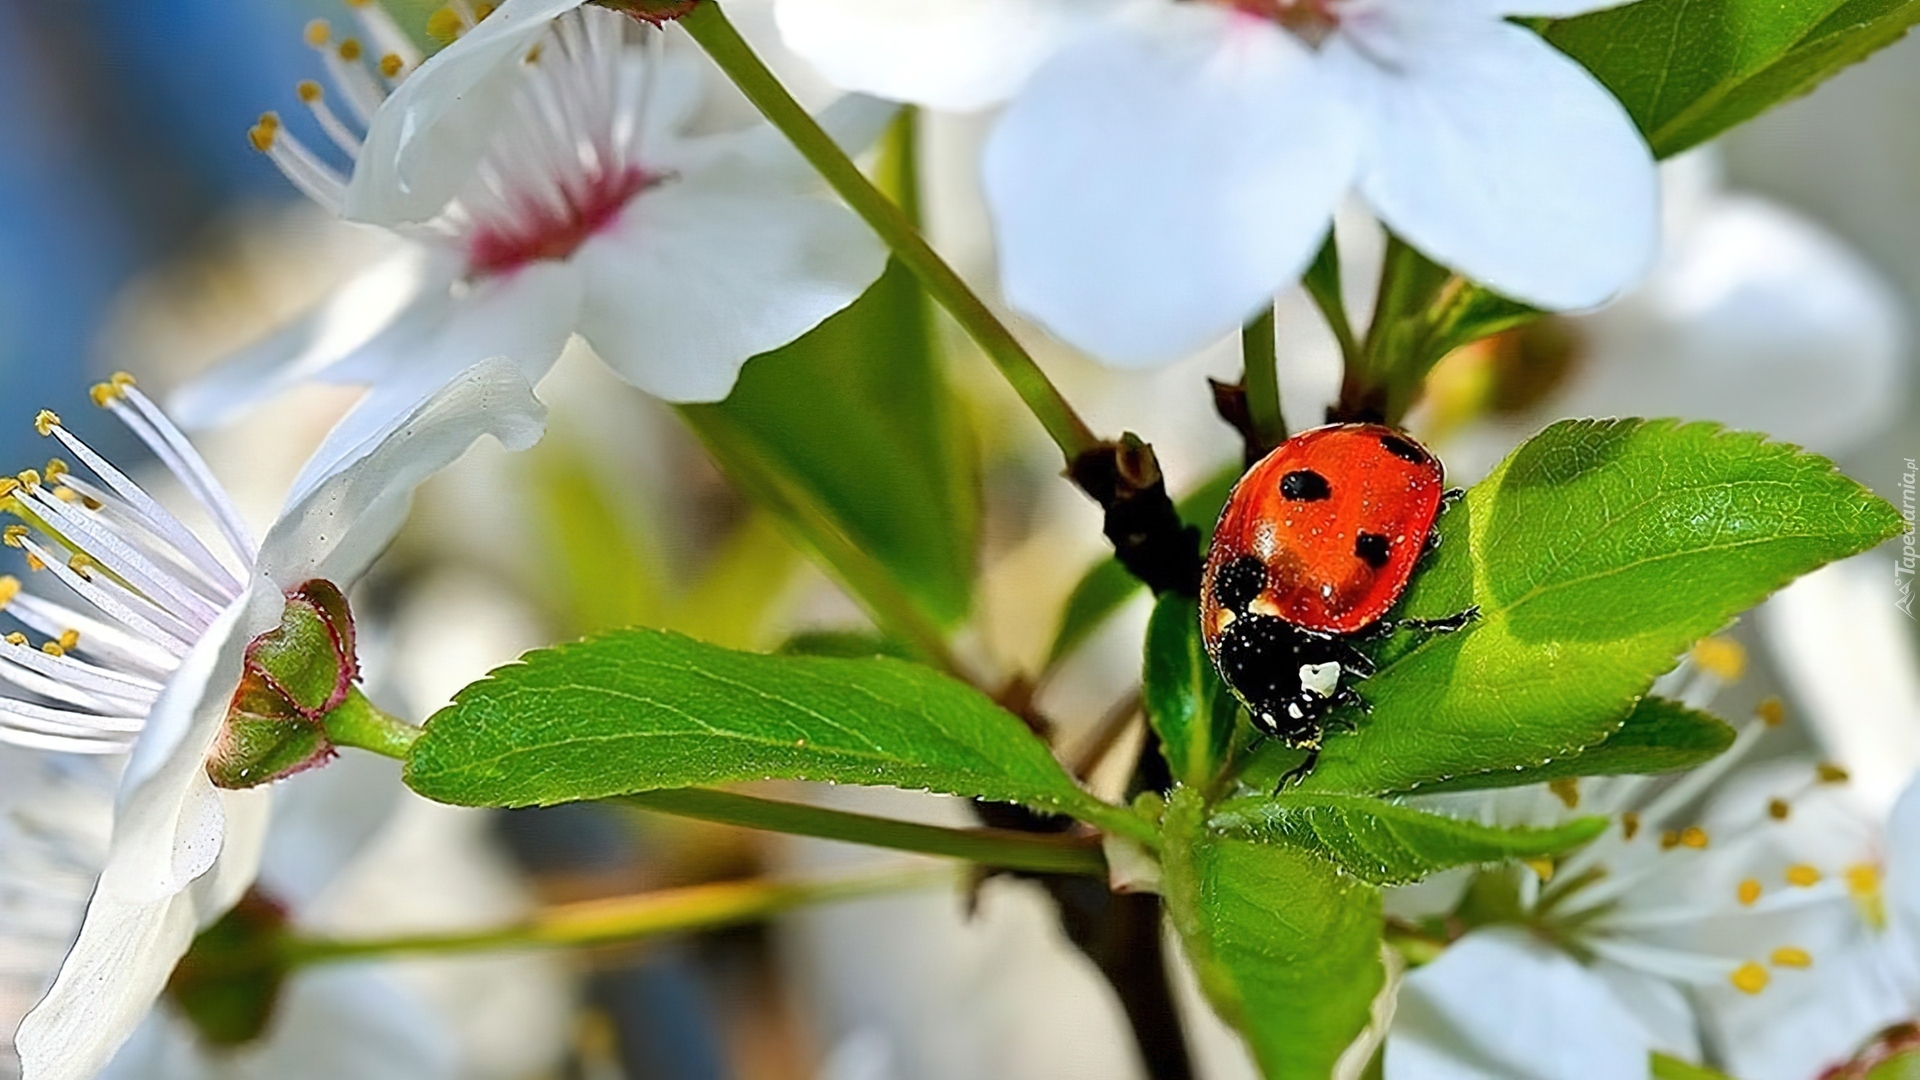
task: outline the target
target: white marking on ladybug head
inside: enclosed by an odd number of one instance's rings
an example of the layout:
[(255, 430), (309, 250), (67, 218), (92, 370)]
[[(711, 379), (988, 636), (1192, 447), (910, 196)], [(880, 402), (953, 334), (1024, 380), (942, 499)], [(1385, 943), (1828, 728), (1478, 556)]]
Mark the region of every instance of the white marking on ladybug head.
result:
[(1290, 703), (1287, 707), (1288, 715), (1295, 720), (1303, 719), (1303, 713), (1300, 707), (1297, 703)]
[(1322, 698), (1330, 697), (1336, 691), (1342, 668), (1337, 662), (1329, 661), (1321, 664), (1304, 664), (1298, 669), (1299, 680), (1302, 687)]
[(1250, 614), (1276, 618), (1282, 617), (1282, 610), (1274, 601), (1268, 593), (1263, 592), (1248, 604), (1247, 610)]

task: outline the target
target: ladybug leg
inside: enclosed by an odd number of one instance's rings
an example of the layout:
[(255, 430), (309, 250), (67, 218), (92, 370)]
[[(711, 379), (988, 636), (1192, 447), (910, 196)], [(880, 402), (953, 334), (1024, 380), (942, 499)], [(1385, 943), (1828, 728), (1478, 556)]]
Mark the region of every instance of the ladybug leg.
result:
[(1395, 628), (1431, 633), (1449, 633), (1464, 629), (1480, 616), (1480, 608), (1475, 605), (1453, 615), (1436, 619), (1416, 619), (1412, 618), (1400, 620)]
[(1273, 794), (1277, 795), (1290, 785), (1298, 782), (1311, 772), (1320, 754), (1320, 749), (1317, 745), (1309, 748), (1306, 758), (1298, 765), (1283, 775), (1276, 786)]
[(1455, 487), (1444, 490), (1441, 497), (1441, 504), (1442, 510), (1465, 497), (1466, 491), (1462, 488)]
[[(1364, 715), (1370, 715), (1372, 710), (1371, 703), (1352, 686), (1342, 686), (1331, 699), (1336, 704), (1349, 706)], [(1351, 718), (1344, 716), (1337, 716), (1330, 722), (1348, 731), (1357, 730), (1357, 726)]]

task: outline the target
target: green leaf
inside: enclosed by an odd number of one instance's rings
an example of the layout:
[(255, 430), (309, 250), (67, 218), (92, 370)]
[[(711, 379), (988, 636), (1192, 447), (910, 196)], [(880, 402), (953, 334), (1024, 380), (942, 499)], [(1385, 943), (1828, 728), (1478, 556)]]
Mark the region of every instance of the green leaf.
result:
[(1216, 1010), (1243, 1035), (1267, 1080), (1326, 1080), (1343, 1051), (1367, 1026), (1371, 1002), (1383, 985), (1381, 900), (1378, 891), (1310, 851), (1288, 844), (1254, 843), (1225, 836), (1204, 827), (1201, 797), (1190, 788), (1175, 790), (1164, 821), (1163, 886), (1168, 911), (1203, 988)]
[(653, 790), (774, 778), (894, 786), (1005, 801), (1092, 819), (1127, 814), (1084, 793), (1022, 722), (977, 691), (924, 667), (890, 658), (851, 659), (767, 656), (727, 650), (665, 631), (630, 630), (534, 652), (470, 685), (428, 722), (406, 765), (406, 782), (425, 797), (460, 805), (525, 806), (594, 799)]
[[(1379, 671), (1360, 687), (1373, 706), (1371, 716), (1351, 717), (1358, 730), (1332, 733), (1306, 788), (1371, 794), (1403, 792), (1455, 776), (1540, 767), (1602, 742), (1621, 726), (1633, 703), (1683, 650), (1786, 583), (1822, 564), (1871, 548), (1904, 527), (1897, 511), (1814, 455), (1711, 424), (1631, 420), (1561, 421), (1529, 440), (1442, 517), (1440, 550), (1411, 586), (1404, 614), (1438, 618), (1477, 604), (1482, 614), (1468, 629), (1454, 634), (1402, 635), (1379, 652)], [(1287, 755), (1268, 743), (1261, 756)]]
[[(1143, 588), (1142, 584), (1115, 559), (1108, 557), (1093, 566), (1075, 586), (1063, 610), (1060, 624), (1049, 651), (1048, 664), (1056, 663), (1084, 642)], [(1242, 470), (1236, 465), (1213, 476), (1199, 488), (1176, 502), (1182, 521), (1200, 528), (1203, 544), (1209, 542), (1221, 511)]]
[(1238, 709), (1236, 701), (1219, 680), (1201, 639), (1196, 600), (1170, 593), (1158, 598), (1147, 629), (1143, 683), (1143, 703), (1173, 777), (1188, 786), (1206, 790), (1218, 773), (1232, 746)]
[(1707, 1067), (1689, 1063), (1655, 1051), (1651, 1056), (1650, 1071), (1654, 1080), (1731, 1080), (1723, 1074)]
[(1732, 727), (1715, 717), (1664, 698), (1649, 696), (1638, 700), (1622, 725), (1600, 743), (1538, 767), (1468, 775), (1422, 785), (1422, 793), (1513, 787), (1565, 778), (1624, 775), (1654, 775), (1691, 769), (1719, 755), (1733, 743), (1736, 733)]
[[(1920, 1050), (1909, 1049), (1897, 1052), (1874, 1065), (1867, 1074), (1866, 1080), (1920, 1080)], [(1695, 1080), (1690, 1077), (1676, 1077), (1672, 1080)]]
[(1209, 821), (1212, 832), (1238, 840), (1288, 844), (1319, 854), (1354, 876), (1379, 886), (1409, 884), (1441, 869), (1559, 855), (1598, 836), (1608, 825), (1604, 817), (1583, 817), (1552, 828), (1498, 828), (1366, 797), (1288, 792), (1269, 797), (1236, 798), (1218, 805)]
[(861, 658), (877, 656), (889, 656), (904, 660), (913, 660), (912, 649), (893, 639), (869, 631), (832, 629), (815, 629), (797, 632), (780, 645), (777, 651), (780, 655)]
[(1920, 0), (1722, 0), (1703, 4), (1690, 0), (1646, 0), (1545, 25), (1544, 36), (1595, 74), (1620, 99), (1659, 158), (1670, 156), (1700, 143), (1779, 103), (1806, 93), (1834, 74), (1901, 38), (1920, 17)]

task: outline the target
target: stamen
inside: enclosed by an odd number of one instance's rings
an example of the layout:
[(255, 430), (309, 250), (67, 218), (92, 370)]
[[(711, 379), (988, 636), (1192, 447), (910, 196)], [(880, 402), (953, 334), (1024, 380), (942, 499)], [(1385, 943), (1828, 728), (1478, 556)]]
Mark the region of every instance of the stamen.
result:
[(1708, 846), (1709, 840), (1708, 834), (1702, 829), (1696, 826), (1691, 826), (1680, 831), (1679, 842), (1682, 846), (1697, 850), (1703, 850)]
[(1778, 727), (1785, 721), (1785, 709), (1784, 704), (1778, 696), (1770, 696), (1758, 704), (1755, 711), (1757, 716), (1770, 727)]
[(1523, 864), (1533, 871), (1541, 883), (1545, 883), (1551, 881), (1554, 875), (1555, 867), (1551, 859), (1544, 858), (1525, 859)]
[(351, 157), (357, 159), (362, 147), (362, 140), (338, 116), (326, 102), (322, 88), (317, 81), (306, 80), (298, 84), (297, 92), (319, 125), (332, 142)]
[(16, 479), (21, 486), (27, 488), (37, 487), (41, 483), (41, 478), (37, 471), (30, 469), (26, 469), (17, 474)]
[(1877, 931), (1885, 929), (1887, 921), (1881, 871), (1874, 864), (1862, 863), (1849, 866), (1843, 873), (1847, 890), (1864, 920)]
[(146, 442), (160, 459), (171, 468), (214, 520), (236, 554), (250, 566), (255, 560), (258, 548), (240, 514), (198, 453), (165, 415), (129, 381), (122, 387), (126, 403), (132, 406), (131, 410), (116, 408), (114, 413)]
[(464, 19), (452, 7), (441, 7), (430, 14), (426, 24), (426, 32), (433, 39), (444, 44), (453, 42), (468, 28)]
[(1747, 961), (1735, 969), (1729, 978), (1732, 985), (1741, 991), (1750, 995), (1757, 995), (1765, 989), (1771, 979), (1768, 973), (1758, 962)]
[(1850, 778), (1849, 772), (1843, 767), (1837, 764), (1824, 762), (1816, 765), (1816, 775), (1819, 782), (1825, 784), (1840, 784), (1847, 783)]
[(1704, 638), (1694, 646), (1690, 653), (1691, 658), (1701, 669), (1714, 675), (1725, 682), (1737, 682), (1744, 673), (1746, 662), (1745, 650), (1736, 640), (1722, 636)]
[(1802, 888), (1807, 888), (1818, 884), (1824, 877), (1817, 868), (1802, 862), (1788, 866), (1784, 873), (1785, 880), (1791, 885)]
[(307, 23), (304, 32), (304, 39), (308, 45), (317, 49), (325, 46), (329, 43), (331, 36), (331, 26), (326, 20), (316, 18)]
[(1671, 829), (1662, 831), (1660, 839), (1660, 847), (1663, 851), (1675, 849), (1681, 844), (1682, 839), (1680, 831)]
[(91, 581), (95, 562), (90, 556), (83, 552), (77, 552), (70, 556), (67, 562), (68, 568), (84, 580)]
[(1549, 782), (1549, 789), (1570, 810), (1578, 807), (1580, 800), (1580, 796), (1577, 778), (1560, 778)]
[(1813, 959), (1810, 953), (1803, 949), (1793, 946), (1783, 946), (1773, 950), (1769, 957), (1774, 966), (1804, 969), (1812, 967)]
[(43, 436), (49, 435), (53, 426), (61, 424), (60, 418), (50, 410), (42, 409), (37, 414), (34, 420), (34, 426), (37, 432)]
[(1641, 823), (1639, 814), (1633, 811), (1625, 811), (1620, 816), (1623, 840), (1632, 841), (1638, 833)]
[(1787, 800), (1780, 798), (1772, 798), (1768, 804), (1767, 811), (1770, 818), (1777, 821), (1786, 821), (1791, 815), (1791, 805)]
[(6, 526), (4, 530), (0, 530), (0, 542), (4, 542), (8, 546), (19, 548), (24, 546), (25, 541), (30, 534), (30, 530), (24, 525), (15, 524)]
[(420, 63), (423, 56), (413, 42), (381, 5), (370, 0), (350, 0), (349, 5), (366, 38), (383, 54), (379, 62), (382, 75), (389, 79), (396, 79)]
[[(248, 133), (249, 140), (255, 149), (266, 154), (279, 170), (303, 193), (330, 212), (337, 214), (343, 205), (347, 179), (320, 160), (296, 138), (281, 129), (278, 118), (269, 112)], [(96, 404), (108, 404), (100, 398), (96, 387)]]
[(1748, 878), (1739, 883), (1737, 891), (1737, 898), (1742, 906), (1751, 906), (1761, 898), (1763, 891), (1761, 883), (1757, 879)]

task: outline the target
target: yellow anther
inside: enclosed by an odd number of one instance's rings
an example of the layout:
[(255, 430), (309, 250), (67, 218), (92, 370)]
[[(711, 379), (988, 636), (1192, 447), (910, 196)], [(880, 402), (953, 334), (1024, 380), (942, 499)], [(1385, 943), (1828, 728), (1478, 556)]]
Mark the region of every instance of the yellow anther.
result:
[(29, 641), (26, 635), (18, 631), (8, 633), (5, 637), (5, 641), (9, 644), (17, 646), (25, 646), (29, 645)]
[(1774, 798), (1769, 801), (1767, 809), (1768, 815), (1776, 821), (1785, 821), (1791, 816), (1791, 805), (1787, 800), (1780, 798)]
[(482, 2), (475, 5), (475, 16), (476, 20), (483, 20), (489, 16), (495, 9), (496, 5), (486, 2)]
[(331, 26), (325, 19), (315, 19), (306, 24), (304, 31), (305, 41), (311, 46), (317, 48), (327, 44), (331, 36)]
[(127, 389), (136, 386), (136, 378), (126, 371), (117, 371), (110, 376), (108, 381), (114, 388), (123, 392)]
[(1523, 860), (1525, 865), (1534, 872), (1542, 883), (1551, 882), (1555, 871), (1555, 865), (1551, 859), (1542, 858)]
[(1816, 777), (1820, 783), (1829, 784), (1839, 784), (1848, 782), (1851, 774), (1843, 767), (1836, 764), (1823, 762), (1816, 766)]
[(1881, 881), (1881, 872), (1875, 864), (1861, 863), (1847, 867), (1843, 873), (1849, 893), (1857, 897), (1873, 894), (1879, 892)]
[(1818, 884), (1823, 878), (1821, 872), (1816, 868), (1808, 864), (1798, 863), (1788, 866), (1784, 872), (1785, 880), (1791, 885), (1802, 888), (1811, 887)]
[(1750, 906), (1758, 901), (1762, 895), (1763, 887), (1758, 880), (1749, 878), (1740, 882), (1737, 889), (1737, 896), (1740, 903), (1744, 906)]
[(60, 417), (50, 410), (42, 409), (36, 415), (33, 421), (36, 432), (44, 437), (51, 435), (53, 429), (61, 424)]
[(1549, 788), (1552, 793), (1559, 798), (1568, 809), (1576, 808), (1580, 800), (1577, 778), (1561, 778), (1549, 781)]
[(0, 530), (0, 542), (4, 542), (8, 546), (19, 548), (24, 546), (24, 542), (31, 532), (26, 525), (14, 524), (6, 526), (4, 530)]
[(103, 502), (90, 496), (82, 495), (80, 498), (81, 504), (88, 509), (97, 511), (103, 508)]
[(1783, 702), (1778, 696), (1769, 696), (1758, 704), (1755, 710), (1756, 716), (1760, 719), (1769, 727), (1777, 727), (1785, 721), (1785, 707)]
[[(0, 500), (10, 495), (19, 489), (21, 485), (17, 479), (10, 477), (0, 477)], [(11, 509), (11, 505), (7, 509)]]
[(80, 499), (79, 494), (73, 489), (64, 485), (54, 489), (53, 495), (62, 502), (71, 503)]
[(1771, 962), (1777, 967), (1788, 967), (1802, 969), (1811, 967), (1814, 959), (1808, 951), (1794, 946), (1783, 946), (1773, 950), (1770, 956)]
[(17, 578), (11, 575), (0, 576), (0, 610), (4, 608), (21, 591), (21, 583)]
[(1730, 974), (1730, 982), (1739, 990), (1748, 994), (1757, 994), (1763, 991), (1771, 980), (1768, 972), (1757, 962), (1750, 961), (1743, 963)]
[(1709, 845), (1709, 835), (1702, 829), (1696, 826), (1690, 826), (1680, 831), (1679, 842), (1682, 846), (1697, 850), (1703, 850)]
[(26, 469), (15, 475), (20, 486), (27, 488), (37, 488), (42, 479), (37, 471), (30, 469)]
[(1726, 682), (1737, 681), (1744, 673), (1746, 658), (1744, 647), (1731, 638), (1716, 636), (1703, 639), (1692, 648), (1691, 656), (1696, 665)]
[(50, 640), (42, 643), (41, 650), (45, 654), (56, 657), (63, 656), (65, 652), (64, 648), (56, 641)]
[(80, 637), (79, 630), (70, 628), (63, 631), (56, 640), (63, 650), (71, 650), (77, 647)]
[[(273, 118), (273, 114), (269, 113), (263, 115), (260, 121), (248, 129), (247, 136), (249, 144), (258, 152), (265, 153), (273, 147), (278, 131), (278, 122), (270, 122)], [(111, 388), (108, 384), (103, 383), (93, 386), (90, 392), (95, 405), (103, 407), (117, 396), (111, 392)]]
[(26, 564), (31, 571), (37, 572), (45, 570), (45, 565), (38, 556), (29, 552), (26, 557)]
[(356, 38), (348, 38), (342, 40), (338, 48), (338, 55), (343, 61), (354, 62), (360, 59), (363, 51), (361, 43)]
[(64, 460), (57, 458), (50, 458), (44, 469), (44, 475), (47, 482), (52, 482), (69, 473), (71, 469)]
[(1640, 827), (1640, 819), (1638, 813), (1631, 811), (1621, 813), (1621, 819), (1622, 836), (1624, 840), (1631, 841), (1636, 837)]
[(300, 81), (296, 86), (296, 93), (302, 102), (310, 105), (321, 100), (324, 96), (323, 88), (319, 82), (310, 79)]
[(70, 557), (67, 564), (69, 569), (83, 580), (91, 581), (92, 576), (91, 572), (95, 564), (93, 558), (82, 552), (77, 552)]
[[(96, 384), (90, 388), (90, 396), (96, 406), (105, 407), (125, 397), (126, 390), (136, 385), (134, 378), (126, 372), (117, 372), (104, 382)], [(263, 151), (272, 145), (272, 134), (278, 130), (279, 120), (276, 114), (270, 112), (263, 115), (259, 124), (250, 133), (250, 137), (264, 129), (266, 133), (264, 146), (256, 139), (256, 148)]]
[(1681, 833), (1676, 830), (1664, 830), (1660, 837), (1660, 846), (1662, 850), (1670, 850), (1678, 847), (1681, 842)]
[(379, 61), (379, 70), (383, 77), (393, 79), (399, 76), (404, 66), (404, 62), (398, 54), (389, 53), (382, 56)]
[(465, 29), (464, 21), (458, 13), (450, 7), (442, 7), (431, 13), (426, 24), (426, 33), (437, 41), (450, 42), (456, 39)]

